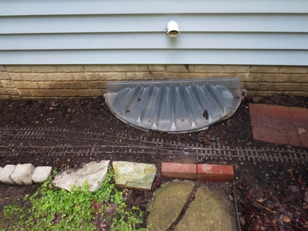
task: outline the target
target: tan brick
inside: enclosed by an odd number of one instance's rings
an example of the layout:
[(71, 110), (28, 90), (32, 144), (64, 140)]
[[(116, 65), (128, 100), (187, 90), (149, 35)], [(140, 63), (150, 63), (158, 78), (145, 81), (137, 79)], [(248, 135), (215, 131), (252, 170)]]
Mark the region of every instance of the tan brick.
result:
[(299, 83), (275, 83), (274, 86), (274, 90), (279, 91), (300, 91), (301, 89), (301, 84)]
[(57, 68), (55, 67), (57, 66), (51, 65), (37, 65), (35, 66), (31, 66), (31, 68), (32, 72), (37, 73), (48, 73), (52, 72), (50, 73), (58, 72)]
[(153, 72), (165, 72), (166, 70), (166, 65), (145, 65), (147, 66), (147, 70)]
[(167, 73), (167, 79), (185, 79), (202, 78), (210, 78), (210, 76), (208, 74), (204, 73)]
[(37, 83), (39, 87), (39, 88), (46, 89), (62, 89), (64, 88), (62, 82), (56, 82), (52, 81), (54, 82), (37, 82)]
[(0, 80), (6, 80), (10, 79), (10, 77), (8, 73), (6, 72), (0, 72)]
[(126, 75), (127, 76), (123, 78), (122, 76), (120, 77), (116, 75), (115, 74), (111, 80), (135, 80), (152, 79), (166, 79), (166, 72), (127, 72)]
[(82, 82), (78, 81), (80, 82), (63, 82), (63, 88), (66, 89), (66, 88), (71, 89), (87, 89), (88, 87), (87, 82)]
[(0, 100), (9, 99), (11, 98), (7, 95), (0, 95)]
[(308, 92), (306, 91), (295, 91), (291, 92), (283, 92), (288, 95), (301, 96), (306, 96), (307, 97), (308, 96)]
[(73, 73), (73, 77), (75, 81), (86, 81), (87, 80), (86, 75), (85, 73)]
[(274, 94), (278, 92), (270, 91), (247, 91), (247, 95), (250, 97), (255, 96), (269, 96)]
[(239, 73), (241, 74), (236, 74), (233, 76), (239, 78), (240, 81), (250, 81), (250, 78), (249, 73)]
[(67, 81), (74, 80), (74, 78), (72, 74), (70, 73), (47, 73), (46, 76), (47, 74), (47, 79), (50, 81)]
[(273, 89), (273, 83), (262, 83), (250, 82), (246, 82), (245, 86), (247, 90), (251, 90), (266, 91), (272, 91)]
[(138, 71), (144, 69), (145, 67), (141, 65), (85, 65), (85, 71), (88, 72), (119, 72), (134, 71)]
[(3, 86), (3, 87), (8, 88), (15, 88), (14, 82), (10, 80), (1, 80), (1, 82)]
[(31, 96), (30, 91), (27, 89), (17, 89), (17, 93), (18, 92), (20, 96)]
[(191, 66), (190, 70), (193, 72), (197, 72), (214, 73), (227, 73), (225, 72), (234, 73), (244, 73), (249, 72), (249, 66), (245, 66), (227, 65), (191, 65), (190, 68)]
[(23, 80), (21, 73), (9, 73), (10, 79), (13, 80)]
[(294, 82), (297, 83), (304, 82), (302, 83), (308, 82), (308, 74), (292, 74), (290, 81), (290, 82)]
[(6, 89), (5, 91), (2, 87), (2, 89), (0, 89), (0, 95), (7, 95)]
[(308, 93), (308, 83), (302, 83), (300, 86), (300, 90), (303, 91), (307, 91)]
[(32, 96), (37, 97), (63, 97), (78, 96), (78, 94), (76, 90), (49, 90), (45, 89), (47, 90), (30, 90)]
[(10, 99), (13, 100), (20, 100), (22, 98), (18, 95), (14, 95), (16, 96), (10, 96)]
[(252, 73), (278, 73), (278, 69), (280, 69), (276, 66), (251, 66), (250, 71)]
[(103, 90), (101, 89), (89, 89), (85, 90), (78, 90), (78, 95), (81, 96), (99, 96), (103, 95)]
[(180, 73), (186, 73), (190, 72), (189, 65), (167, 65), (167, 71), (168, 73), (172, 72), (171, 73), (173, 72)]
[(308, 73), (308, 67), (301, 67), (291, 66), (288, 66), (284, 67), (280, 67), (279, 69), (279, 73)]
[(16, 88), (25, 89), (30, 88), (28, 89), (34, 88), (38, 88), (38, 86), (36, 82), (22, 81), (14, 81), (15, 86)]
[(6, 72), (6, 70), (5, 66), (1, 65), (0, 66), (0, 72)]
[(126, 78), (125, 72), (109, 72), (107, 73), (88, 73), (86, 74), (87, 80), (92, 81), (102, 80), (106, 81), (117, 80), (125, 80)]
[(114, 72), (110, 73), (99, 73), (99, 76), (100, 80), (112, 81), (113, 80), (125, 80), (126, 76), (126, 73), (124, 72)]
[(28, 81), (46, 81), (48, 80), (46, 74), (40, 73), (22, 73), (21, 75), (23, 80)]
[(18, 91), (16, 90), (7, 90), (8, 95), (12, 96), (16, 95), (19, 95)]
[(89, 81), (88, 83), (88, 87), (91, 89), (99, 89), (106, 88), (107, 82), (101, 81)]
[(263, 82), (278, 82), (282, 83), (285, 82), (289, 82), (291, 75), (289, 74), (268, 74), (254, 73), (250, 73), (249, 77), (252, 81)]
[(6, 65), (7, 72), (18, 73), (26, 73), (31, 72), (31, 67), (28, 65), (15, 65), (17, 66), (11, 65), (13, 66), (8, 65), (7, 67)]
[(59, 65), (58, 67), (57, 65), (58, 72), (67, 73), (71, 73), (76, 72), (74, 73), (84, 72), (84, 66), (82, 65)]

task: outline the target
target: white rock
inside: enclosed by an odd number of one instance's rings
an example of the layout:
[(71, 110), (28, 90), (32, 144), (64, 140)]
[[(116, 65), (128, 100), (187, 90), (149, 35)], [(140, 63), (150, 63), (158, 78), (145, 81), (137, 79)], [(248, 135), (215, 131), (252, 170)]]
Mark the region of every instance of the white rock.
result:
[(7, 165), (2, 169), (0, 177), (0, 181), (3, 183), (10, 184), (14, 184), (14, 181), (10, 178), (12, 177), (10, 177), (16, 167), (16, 165), (9, 165), (11, 164)]
[(33, 183), (32, 180), (32, 176), (35, 169), (35, 167), (31, 164), (18, 164), (15, 169), (13, 173), (11, 174), (11, 178), (16, 184), (21, 185), (30, 185)]
[(32, 178), (32, 180), (36, 183), (42, 183), (46, 181), (51, 174), (52, 168), (53, 167), (47, 166), (39, 166), (38, 168), (37, 166), (33, 173)]
[(118, 161), (113, 161), (113, 168), (115, 172), (115, 183), (118, 187), (133, 188), (142, 189), (146, 189), (150, 190), (157, 171), (156, 166), (152, 164), (136, 163), (132, 162)]
[(86, 181), (88, 182), (88, 190), (92, 192), (93, 192), (99, 189), (100, 185), (105, 179), (107, 175), (108, 168), (110, 161), (108, 160), (104, 160), (98, 163), (96, 162), (91, 162), (87, 164), (86, 164), (81, 168), (75, 171), (71, 169), (63, 172), (56, 175), (55, 179), (53, 181), (53, 185), (57, 187), (62, 188), (68, 191), (70, 191), (73, 187), (74, 186), (83, 186)]

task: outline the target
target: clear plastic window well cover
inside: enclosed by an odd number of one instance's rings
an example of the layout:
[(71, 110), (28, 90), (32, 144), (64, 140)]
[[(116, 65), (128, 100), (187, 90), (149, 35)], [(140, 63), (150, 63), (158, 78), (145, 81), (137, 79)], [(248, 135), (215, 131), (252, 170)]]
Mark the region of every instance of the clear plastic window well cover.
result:
[(198, 79), (180, 80), (142, 81), (114, 82), (107, 83), (107, 92), (105, 96), (106, 103), (111, 112), (120, 120), (136, 128), (143, 130), (153, 130), (171, 133), (185, 133), (204, 130), (214, 123), (228, 118), (235, 113), (241, 102), (241, 94), (240, 83), (238, 78), (232, 77), (228, 78)]

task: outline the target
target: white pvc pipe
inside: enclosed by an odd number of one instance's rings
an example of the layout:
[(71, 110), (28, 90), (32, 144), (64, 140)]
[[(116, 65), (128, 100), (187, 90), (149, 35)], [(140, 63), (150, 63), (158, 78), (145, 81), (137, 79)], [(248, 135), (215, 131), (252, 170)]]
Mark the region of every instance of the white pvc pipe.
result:
[(177, 37), (180, 33), (178, 25), (175, 21), (169, 21), (167, 25), (167, 33), (169, 37)]

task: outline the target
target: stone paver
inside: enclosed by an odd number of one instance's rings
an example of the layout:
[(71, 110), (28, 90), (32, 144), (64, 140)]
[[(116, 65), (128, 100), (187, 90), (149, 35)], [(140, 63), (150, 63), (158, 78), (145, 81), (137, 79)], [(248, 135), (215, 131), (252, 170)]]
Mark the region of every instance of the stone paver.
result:
[(308, 109), (303, 108), (291, 107), (279, 106), (260, 104), (250, 104), (249, 108), (251, 119), (253, 135), (253, 138), (257, 140), (279, 144), (288, 144), (294, 146), (308, 147)]
[(83, 186), (87, 181), (88, 185), (88, 190), (92, 192), (93, 192), (99, 189), (100, 185), (105, 179), (107, 175), (108, 168), (110, 161), (108, 160), (103, 160), (99, 163), (95, 162), (91, 162), (86, 164), (82, 167), (79, 169), (75, 171), (72, 169), (67, 170), (61, 173), (57, 174), (52, 182), (54, 186), (61, 188), (62, 188), (68, 191), (73, 190), (74, 186), (78, 187), (79, 186)]
[(163, 178), (168, 178), (187, 179), (192, 179), (190, 180), (196, 179), (196, 165), (194, 164), (176, 163), (172, 163), (164, 162), (162, 163), (161, 164), (161, 174)]
[(133, 162), (119, 161), (113, 161), (112, 165), (115, 173), (115, 182), (116, 186), (124, 188), (128, 188), (145, 189), (150, 190), (157, 171), (156, 166), (153, 164), (137, 163)]
[(234, 219), (232, 218), (222, 200), (216, 193), (212, 192), (209, 188), (205, 186), (201, 186), (196, 192), (194, 201), (192, 201), (187, 210), (185, 215), (176, 227), (174, 231), (198, 231), (202, 230), (225, 231), (235, 231), (236, 227)]
[(188, 197), (190, 194), (194, 186), (194, 182), (190, 181), (179, 182), (167, 183), (161, 186), (156, 192), (153, 200), (150, 207), (150, 213), (147, 222), (149, 227), (151, 231), (158, 231), (167, 230), (177, 218), (186, 202)]
[(53, 167), (47, 166), (38, 166), (34, 171), (32, 176), (32, 180), (36, 183), (42, 183), (46, 181), (51, 174), (52, 168)]
[(35, 169), (35, 167), (31, 164), (17, 164), (16, 167), (10, 177), (16, 184), (21, 185), (30, 185), (33, 183), (32, 178), (33, 173)]
[(12, 177), (10, 177), (16, 167), (16, 165), (14, 165), (8, 164), (10, 165), (6, 165), (2, 170), (0, 177), (0, 181), (3, 183), (10, 184), (14, 184), (14, 181), (10, 178)]
[[(185, 213), (179, 223), (175, 226), (175, 230), (180, 231), (198, 231), (202, 230), (225, 231), (235, 231), (236, 229), (235, 221), (224, 204), (225, 201), (217, 194), (205, 186), (200, 186), (195, 194), (195, 199), (189, 204)], [(195, 184), (193, 181), (180, 181), (178, 182), (166, 183), (158, 189), (150, 206), (150, 211), (147, 222), (148, 226), (151, 231), (157, 231), (166, 230), (176, 221), (192, 191)]]

